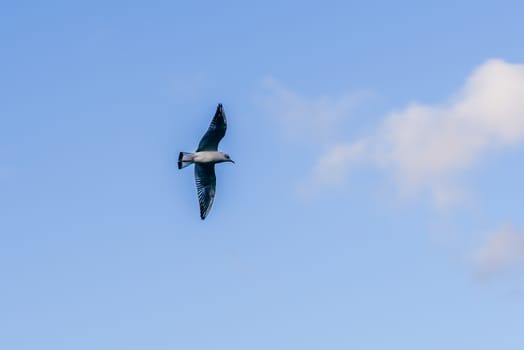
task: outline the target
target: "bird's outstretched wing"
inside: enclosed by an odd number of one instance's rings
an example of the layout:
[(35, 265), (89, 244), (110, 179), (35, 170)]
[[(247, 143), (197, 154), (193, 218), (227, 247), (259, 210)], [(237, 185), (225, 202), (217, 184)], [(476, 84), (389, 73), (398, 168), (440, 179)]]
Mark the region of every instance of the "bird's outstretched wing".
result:
[(200, 209), (200, 214), (202, 221), (207, 216), (212, 206), (214, 200), (216, 187), (216, 179), (214, 167), (214, 164), (203, 164), (195, 163), (195, 179), (197, 190)]
[(225, 114), (223, 110), (222, 104), (219, 104), (215, 114), (206, 133), (202, 138), (198, 146), (197, 152), (200, 151), (215, 151), (218, 149), (218, 145), (220, 141), (224, 136), (227, 128), (227, 123)]

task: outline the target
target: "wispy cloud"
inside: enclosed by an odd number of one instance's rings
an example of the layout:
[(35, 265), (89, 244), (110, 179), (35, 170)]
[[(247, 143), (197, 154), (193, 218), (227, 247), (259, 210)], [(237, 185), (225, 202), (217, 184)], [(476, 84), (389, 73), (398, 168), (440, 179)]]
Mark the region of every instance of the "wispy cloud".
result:
[(267, 78), (262, 81), (262, 92), (259, 98), (260, 104), (272, 115), (276, 117), (282, 126), (285, 136), (294, 141), (305, 142), (316, 145), (328, 142), (342, 122), (348, 118), (363, 99), (367, 98), (370, 94), (369, 92), (361, 91), (353, 93), (345, 93), (338, 96), (324, 96), (313, 98), (306, 97), (294, 92), (280, 84), (275, 78)]
[(171, 92), (177, 99), (182, 100), (194, 100), (199, 96), (206, 92), (209, 87), (209, 83), (206, 77), (200, 73), (196, 73), (198, 74), (174, 75), (169, 77), (169, 88)]
[[(269, 94), (264, 106), (271, 107), (274, 115), (279, 118), (286, 132), (292, 139), (307, 140), (323, 147), (325, 151), (313, 164), (309, 175), (298, 188), (307, 194), (331, 186), (338, 189), (346, 183), (351, 171), (359, 167), (372, 167), (391, 174), (400, 192), (410, 194), (429, 193), (437, 206), (446, 206), (463, 200), (467, 191), (458, 184), (461, 174), (474, 166), (490, 151), (499, 151), (520, 145), (524, 142), (524, 64), (513, 64), (497, 59), (487, 61), (475, 69), (460, 88), (441, 104), (433, 105), (414, 102), (398, 110), (385, 114), (376, 126), (363, 136), (353, 139), (332, 137), (335, 132), (355, 112), (354, 107), (361, 102), (361, 95), (347, 94), (336, 97), (307, 98), (283, 87), (272, 78), (265, 82)], [(468, 256), (478, 276), (482, 278), (488, 278), (520, 266), (524, 267), (524, 232), (515, 229), (511, 226), (504, 226), (486, 236), (485, 241)]]
[(487, 150), (513, 146), (524, 141), (524, 65), (507, 63), (501, 60), (489, 60), (474, 71), (457, 94), (450, 97), (447, 103), (440, 105), (426, 105), (414, 103), (399, 111), (390, 113), (373, 132), (356, 141), (348, 141), (331, 146), (317, 162), (308, 181), (318, 184), (337, 185), (345, 179), (345, 175), (352, 166), (361, 163), (392, 171), (401, 190), (409, 192), (428, 190), (437, 204), (448, 204), (459, 199), (462, 191), (455, 185), (456, 176), (479, 160)]
[(483, 279), (490, 278), (519, 266), (524, 267), (524, 234), (510, 226), (504, 226), (495, 231), (490, 233), (482, 244), (476, 249), (471, 258), (477, 276)]

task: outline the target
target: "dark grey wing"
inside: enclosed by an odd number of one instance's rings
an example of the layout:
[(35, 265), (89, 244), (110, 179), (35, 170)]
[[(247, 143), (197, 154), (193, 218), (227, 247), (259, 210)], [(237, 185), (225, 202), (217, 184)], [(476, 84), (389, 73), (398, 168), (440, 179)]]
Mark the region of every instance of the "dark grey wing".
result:
[(202, 138), (198, 146), (197, 152), (200, 151), (215, 151), (218, 149), (218, 145), (220, 141), (224, 136), (227, 128), (227, 123), (225, 114), (223, 110), (222, 104), (219, 104), (215, 114), (206, 133)]
[(216, 177), (215, 175), (214, 164), (203, 164), (195, 163), (195, 179), (197, 190), (200, 209), (200, 216), (202, 220), (207, 216), (212, 206), (214, 199), (215, 195), (216, 183)]

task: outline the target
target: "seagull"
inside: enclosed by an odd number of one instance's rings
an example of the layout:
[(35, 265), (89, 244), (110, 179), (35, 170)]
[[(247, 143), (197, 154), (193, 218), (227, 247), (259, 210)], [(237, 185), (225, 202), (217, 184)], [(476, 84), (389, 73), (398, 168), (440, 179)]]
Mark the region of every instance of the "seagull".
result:
[(214, 200), (216, 188), (216, 179), (214, 167), (216, 163), (228, 162), (235, 163), (228, 154), (218, 151), (218, 144), (225, 134), (227, 126), (226, 118), (222, 104), (218, 104), (215, 114), (207, 131), (200, 141), (197, 149), (194, 153), (184, 152), (180, 152), (178, 159), (178, 168), (181, 169), (195, 163), (195, 179), (197, 190), (200, 209), (200, 216), (203, 221), (209, 213)]

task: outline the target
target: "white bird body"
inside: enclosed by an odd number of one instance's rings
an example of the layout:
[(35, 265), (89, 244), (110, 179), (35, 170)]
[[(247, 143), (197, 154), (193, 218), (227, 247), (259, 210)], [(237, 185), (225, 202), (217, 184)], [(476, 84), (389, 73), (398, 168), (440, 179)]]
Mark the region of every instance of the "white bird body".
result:
[(230, 161), (223, 152), (215, 151), (201, 151), (193, 153), (192, 159), (194, 163), (218, 163), (228, 161)]
[(182, 152), (181, 160), (179, 160), (180, 164), (180, 168), (183, 168), (194, 163), (201, 164), (213, 164), (225, 162), (230, 162), (235, 163), (229, 156), (228, 154), (222, 152), (216, 151), (198, 151), (193, 153)]

